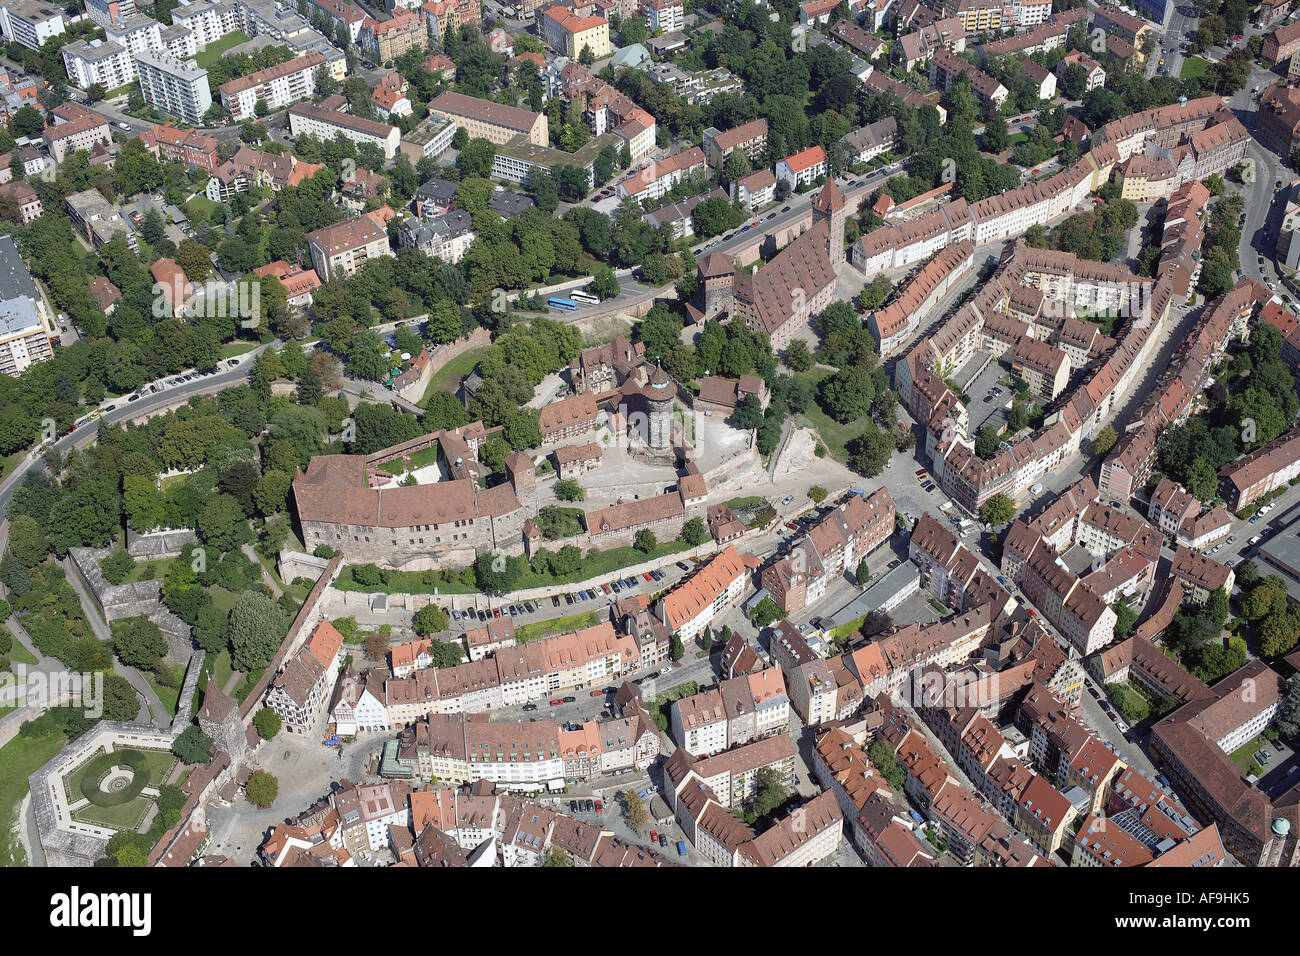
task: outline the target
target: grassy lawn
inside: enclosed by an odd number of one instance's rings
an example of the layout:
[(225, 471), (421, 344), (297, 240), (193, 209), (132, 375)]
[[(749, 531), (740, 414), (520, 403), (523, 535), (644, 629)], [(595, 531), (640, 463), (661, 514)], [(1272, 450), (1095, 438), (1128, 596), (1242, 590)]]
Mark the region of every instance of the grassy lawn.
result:
[(1107, 684), (1107, 692), (1118, 711), (1130, 725), (1138, 723), (1147, 718), (1150, 714), (1151, 709), (1150, 702), (1136, 689), (1125, 683)]
[[(857, 421), (841, 425), (825, 413), (818, 404), (812, 403), (805, 413), (794, 416), (796, 424), (809, 425), (817, 429), (831, 456), (841, 462), (846, 462), (848, 455), (846, 448), (847, 443), (858, 436), (864, 429), (863, 424)], [(831, 370), (821, 369), (814, 369), (798, 377), (806, 378), (815, 388), (822, 379), (835, 373)]]
[(210, 590), (214, 605), (229, 613), (233, 608), (237, 600), (238, 595), (223, 588), (213, 586)]
[(260, 343), (243, 341), (237, 341), (224, 344), (221, 348), (221, 357), (224, 359), (242, 355), (260, 347)]
[(599, 616), (595, 610), (566, 617), (523, 625), (515, 630), (516, 641), (520, 643), (547, 636), (569, 633), (599, 623)]
[(213, 211), (219, 208), (219, 204), (215, 203), (203, 196), (194, 196), (185, 205), (186, 214), (193, 220), (201, 219), (206, 221)]
[(260, 670), (246, 674), (235, 690), (234, 696), (241, 704), (263, 675), (265, 671), (265, 667)]
[(373, 586), (363, 586), (356, 583), (351, 576), (351, 566), (345, 568), (336, 580), (334, 586), (341, 590), (361, 591), (367, 593), (431, 593), (436, 589), (438, 593), (459, 594), (476, 593), (476, 587), (459, 581), (450, 581), (440, 580), (432, 587), (425, 582), (424, 571), (386, 571), (386, 582)]
[(418, 404), (422, 407), (426, 407), (435, 391), (455, 391), (462, 379), (468, 375), (477, 364), (485, 348), (471, 349), (450, 361), (433, 376), (422, 399)]
[(546, 586), (559, 583), (577, 583), (613, 573), (623, 568), (650, 561), (689, 549), (689, 545), (679, 540), (660, 542), (651, 553), (644, 553), (631, 546), (589, 553), (578, 571), (563, 578), (555, 578), (549, 575), (544, 576), (529, 572), (521, 576), (515, 584), (515, 589), (523, 589)]
[(100, 807), (89, 803), (72, 815), (74, 820), (117, 830), (137, 830), (153, 801), (150, 797), (142, 795), (124, 804), (108, 807)]
[(1264, 743), (1262, 738), (1256, 737), (1245, 745), (1232, 753), (1229, 758), (1240, 768), (1245, 775), (1261, 775), (1263, 770), (1255, 759), (1256, 754)]
[(146, 679), (164, 705), (168, 708), (167, 717), (172, 718), (176, 715), (180, 692), (179, 688), (168, 687), (161, 684), (151, 672), (145, 672)]
[(13, 454), (0, 458), (0, 480), (8, 476), (14, 469), (26, 456), (28, 450), (25, 449), (14, 452)]
[(378, 468), (392, 475), (401, 475), (408, 469), (413, 470), (437, 463), (438, 455), (438, 449), (434, 447), (416, 452), (412, 455), (379, 465)]
[(61, 734), (42, 738), (30, 738), (16, 737), (0, 750), (0, 866), (25, 866), (27, 861), (21, 845), (12, 832), (21, 800), (28, 791), (28, 777), (57, 754), (67, 741)]
[(1212, 64), (1203, 58), (1199, 57), (1189, 57), (1184, 59), (1180, 73), (1181, 79), (1198, 79), (1204, 76), (1209, 70)]
[(205, 655), (202, 672), (198, 684), (200, 691), (206, 690), (209, 679), (215, 680), (219, 688), (223, 688), (233, 673), (233, 669), (228, 648), (215, 655), (211, 654)]
[(11, 662), (21, 662), (29, 666), (35, 666), (38, 660), (24, 646), (14, 639), (9, 655)]
[(123, 583), (134, 583), (147, 580), (158, 579), (164, 577), (170, 568), (174, 559), (161, 559), (152, 561), (141, 561), (137, 560), (136, 564), (128, 574)]
[(242, 43), (248, 42), (250, 38), (241, 32), (236, 31), (224, 36), (216, 42), (209, 45), (195, 57), (197, 65), (202, 68), (206, 68), (224, 54), (234, 47)]
[(766, 499), (761, 496), (747, 496), (745, 497), (739, 497), (726, 501), (726, 506), (734, 510), (739, 509), (743, 509), (758, 506), (766, 503)]

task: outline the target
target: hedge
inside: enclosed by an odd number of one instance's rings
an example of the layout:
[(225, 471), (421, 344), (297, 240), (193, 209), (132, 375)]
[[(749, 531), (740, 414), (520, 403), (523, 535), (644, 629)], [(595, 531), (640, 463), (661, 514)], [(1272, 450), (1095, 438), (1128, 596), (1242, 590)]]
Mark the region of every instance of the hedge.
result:
[[(94, 805), (100, 807), (110, 807), (125, 804), (138, 797), (147, 782), (149, 774), (142, 766), (146, 757), (137, 750), (126, 749), (101, 754), (92, 759), (84, 770), (81, 785), (82, 794)], [(125, 766), (131, 769), (133, 776), (129, 784), (121, 791), (109, 794), (100, 788), (100, 781), (110, 768), (115, 766)]]

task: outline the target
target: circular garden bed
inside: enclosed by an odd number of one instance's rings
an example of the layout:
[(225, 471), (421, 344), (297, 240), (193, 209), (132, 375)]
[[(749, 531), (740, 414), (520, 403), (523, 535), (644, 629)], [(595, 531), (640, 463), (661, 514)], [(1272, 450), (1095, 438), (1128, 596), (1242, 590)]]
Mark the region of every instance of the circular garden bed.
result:
[(85, 767), (81, 782), (82, 795), (93, 804), (100, 807), (113, 807), (127, 803), (139, 796), (150, 776), (145, 756), (137, 750), (126, 749), (98, 754)]

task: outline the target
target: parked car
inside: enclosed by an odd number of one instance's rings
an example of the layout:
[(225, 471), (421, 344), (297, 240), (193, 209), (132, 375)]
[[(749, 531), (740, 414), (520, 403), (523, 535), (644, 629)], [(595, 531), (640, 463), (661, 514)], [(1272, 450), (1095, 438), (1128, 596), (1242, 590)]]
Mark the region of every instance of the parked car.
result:
[(578, 812), (578, 802), (575, 800), (570, 800), (569, 805), (570, 811), (575, 813)]
[(659, 837), (658, 830), (652, 829), (650, 833), (650, 839), (652, 843), (657, 842)]
[(571, 696), (563, 697), (563, 702), (567, 703), (571, 703), (576, 702), (576, 697)]
[(552, 699), (549, 703), (550, 706), (559, 706), (564, 702), (560, 699)]
[(782, 504), (787, 506), (794, 500), (792, 495), (786, 495), (782, 500)]
[(660, 833), (658, 837), (658, 843), (661, 848), (666, 848), (667, 842), (666, 834)]

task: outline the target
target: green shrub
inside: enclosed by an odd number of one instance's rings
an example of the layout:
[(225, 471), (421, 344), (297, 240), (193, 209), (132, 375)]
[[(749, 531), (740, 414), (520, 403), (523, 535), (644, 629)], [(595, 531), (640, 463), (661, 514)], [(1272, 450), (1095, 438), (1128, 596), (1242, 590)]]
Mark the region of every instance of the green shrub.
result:
[[(127, 749), (100, 754), (92, 759), (85, 768), (81, 783), (82, 795), (94, 805), (100, 807), (118, 806), (129, 802), (138, 796), (148, 781), (148, 774), (143, 754), (136, 750)], [(133, 773), (132, 779), (123, 790), (116, 793), (107, 793), (100, 788), (100, 782), (110, 768), (115, 766), (127, 766)]]

